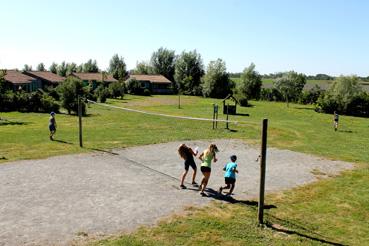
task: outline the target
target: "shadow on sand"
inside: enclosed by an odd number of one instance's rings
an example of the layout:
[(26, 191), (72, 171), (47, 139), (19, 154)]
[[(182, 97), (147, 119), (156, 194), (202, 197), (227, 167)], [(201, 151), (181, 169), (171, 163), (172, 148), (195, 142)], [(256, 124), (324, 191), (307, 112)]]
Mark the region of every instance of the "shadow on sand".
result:
[(90, 150), (91, 150), (105, 153), (113, 155), (119, 155), (119, 154), (112, 151), (106, 150), (95, 148), (86, 148)]

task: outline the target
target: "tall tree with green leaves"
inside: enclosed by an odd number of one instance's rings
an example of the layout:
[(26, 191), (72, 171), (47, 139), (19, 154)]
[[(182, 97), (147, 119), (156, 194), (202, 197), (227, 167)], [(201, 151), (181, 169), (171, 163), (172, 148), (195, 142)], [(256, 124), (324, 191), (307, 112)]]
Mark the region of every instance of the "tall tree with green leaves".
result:
[(77, 71), (77, 66), (76, 64), (72, 62), (73, 63), (67, 63), (66, 66), (66, 76), (68, 76)]
[(62, 63), (57, 66), (57, 73), (60, 77), (61, 76), (65, 77), (67, 72), (67, 66), (64, 60)]
[(240, 93), (248, 99), (259, 99), (261, 90), (262, 82), (262, 78), (260, 74), (256, 71), (255, 70), (255, 64), (251, 63), (249, 67), (246, 67), (241, 75), (241, 80), (238, 87)]
[(297, 101), (301, 94), (306, 83), (306, 77), (304, 74), (300, 73), (300, 74), (293, 71), (289, 71), (291, 72), (284, 73), (281, 78), (277, 78), (274, 82), (274, 86), (283, 96), (287, 104), (287, 108), (289, 106), (289, 102), (293, 101)]
[(96, 60), (89, 59), (86, 63), (83, 64), (83, 72), (88, 73), (95, 73), (99, 72), (99, 68), (98, 68)]
[(194, 95), (201, 95), (201, 77), (205, 74), (203, 62), (200, 54), (195, 50), (187, 52), (183, 51), (176, 61), (175, 66), (175, 73), (174, 78), (179, 88), (179, 90), (185, 94)]
[(169, 50), (165, 48), (161, 47), (157, 51), (153, 52), (150, 62), (151, 66), (153, 67), (154, 73), (163, 75), (165, 77), (173, 82), (173, 85), (175, 85), (174, 80), (175, 66), (175, 62), (176, 58), (174, 50)]
[(25, 64), (22, 70), (23, 71), (32, 71), (32, 66), (27, 64)]
[(225, 61), (219, 58), (214, 61), (210, 61), (205, 75), (203, 78), (202, 90), (205, 97), (220, 98), (225, 98), (229, 94), (230, 94), (234, 85), (233, 84), (229, 77), (229, 74), (227, 73)]
[(135, 74), (142, 74), (146, 75), (150, 74), (154, 74), (154, 70), (152, 66), (150, 66), (150, 64), (144, 61), (143, 61), (136, 63), (136, 67), (133, 72)]
[(350, 113), (346, 112), (349, 105), (352, 101), (362, 93), (362, 88), (359, 84), (359, 78), (356, 76), (341, 76), (336, 78), (329, 88), (327, 90), (323, 96), (319, 98), (317, 103), (319, 107), (320, 107), (326, 112), (332, 112), (335, 110), (342, 113)]
[[(61, 101), (62, 107), (64, 107), (68, 112), (68, 114), (72, 114), (70, 113), (73, 112), (77, 113), (78, 111), (78, 96), (83, 96), (87, 93), (86, 88), (83, 87), (83, 85), (82, 81), (74, 77), (68, 77), (66, 80), (57, 87), (57, 91), (58, 91), (61, 97)], [(83, 114), (85, 114), (85, 106), (83, 102)]]
[(38, 64), (37, 67), (37, 71), (46, 71), (44, 63), (42, 63), (42, 62)]
[(126, 65), (123, 57), (119, 57), (118, 54), (116, 54), (111, 58), (110, 62), (108, 72), (116, 79), (123, 82), (127, 74), (126, 67)]
[(58, 67), (57, 63), (53, 62), (50, 67), (49, 70), (51, 72), (55, 74), (57, 74), (57, 67)]

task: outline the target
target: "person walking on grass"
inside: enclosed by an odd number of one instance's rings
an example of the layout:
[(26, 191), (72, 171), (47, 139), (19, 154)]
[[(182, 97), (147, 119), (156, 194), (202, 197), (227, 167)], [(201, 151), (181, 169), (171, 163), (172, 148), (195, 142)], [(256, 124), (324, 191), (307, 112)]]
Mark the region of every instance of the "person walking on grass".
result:
[(224, 177), (226, 186), (222, 187), (222, 185), (219, 189), (219, 193), (222, 194), (222, 191), (226, 189), (229, 189), (229, 192), (225, 195), (232, 195), (232, 193), (235, 187), (236, 177), (236, 173), (238, 173), (236, 159), (237, 161), (237, 156), (235, 155), (231, 155), (230, 158), (231, 162), (227, 163), (224, 167), (223, 169), (225, 172)]
[(187, 174), (190, 166), (193, 170), (192, 181), (192, 185), (194, 186), (198, 186), (198, 185), (195, 181), (197, 171), (197, 167), (195, 162), (193, 156), (195, 156), (199, 153), (198, 152), (196, 147), (194, 152), (192, 149), (184, 144), (181, 144), (178, 149), (178, 152), (181, 158), (184, 159), (184, 167), (185, 171), (183, 173), (181, 177), (181, 181), (180, 188), (184, 189), (188, 188), (184, 185), (184, 181)]
[(334, 117), (333, 115), (334, 125), (334, 130), (337, 131), (338, 130), (338, 126), (339, 116), (337, 112), (335, 110), (334, 113)]
[(56, 131), (56, 125), (55, 112), (51, 112), (50, 115), (49, 122), (49, 126), (50, 136), (49, 134), (50, 140), (54, 141), (52, 140), (54, 140), (53, 137)]
[(216, 145), (214, 144), (210, 144), (208, 148), (199, 156), (199, 158), (202, 162), (201, 167), (201, 171), (203, 175), (203, 178), (200, 185), (200, 194), (204, 196), (205, 196), (205, 193), (204, 192), (209, 180), (211, 172), (211, 163), (212, 161), (216, 162), (217, 160), (216, 156), (216, 152), (218, 152), (218, 149)]

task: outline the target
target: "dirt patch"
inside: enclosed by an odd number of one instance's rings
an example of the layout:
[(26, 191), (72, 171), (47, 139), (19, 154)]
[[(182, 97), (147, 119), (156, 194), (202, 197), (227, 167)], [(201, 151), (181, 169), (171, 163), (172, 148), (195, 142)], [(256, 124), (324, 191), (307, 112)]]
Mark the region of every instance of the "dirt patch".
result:
[[(150, 145), (117, 150), (113, 150), (113, 154), (101, 152), (53, 157), (48, 159), (11, 162), (0, 166), (0, 245), (65, 245), (82, 237), (94, 237), (98, 235), (108, 235), (136, 229), (138, 226), (154, 224), (158, 219), (183, 210), (187, 207), (208, 204), (214, 197), (201, 197), (196, 190), (189, 185), (187, 190), (180, 190), (178, 178), (183, 170), (183, 161), (179, 159), (176, 150), (180, 142)], [(285, 190), (318, 180), (317, 174), (336, 175), (342, 170), (352, 168), (352, 164), (339, 161), (333, 161), (295, 152), (270, 148), (268, 152), (267, 161), (266, 190), (270, 192)], [(213, 193), (224, 182), (222, 168), (232, 153), (238, 156), (239, 170), (234, 197), (239, 200), (257, 197), (259, 181), (259, 163), (255, 161), (259, 153), (258, 149), (237, 140), (214, 140), (220, 150), (218, 155), (219, 161), (213, 164), (208, 193)], [(210, 141), (188, 141), (187, 144), (205, 149)], [(197, 181), (199, 182), (202, 175), (198, 174)]]

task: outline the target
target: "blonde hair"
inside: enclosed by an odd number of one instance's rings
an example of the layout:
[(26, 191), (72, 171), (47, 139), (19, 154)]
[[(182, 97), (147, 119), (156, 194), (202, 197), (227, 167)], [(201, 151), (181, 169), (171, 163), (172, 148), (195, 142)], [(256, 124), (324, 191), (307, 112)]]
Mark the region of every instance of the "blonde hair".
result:
[(187, 154), (186, 156), (185, 151), (189, 149), (190, 148), (185, 145), (186, 144), (181, 144), (178, 149), (178, 154), (179, 154), (181, 158), (185, 159), (187, 158)]
[(204, 151), (204, 155), (207, 156), (209, 154), (213, 154), (211, 155), (215, 156), (215, 153), (218, 152), (218, 149), (216, 145), (214, 144), (210, 144), (208, 148)]

